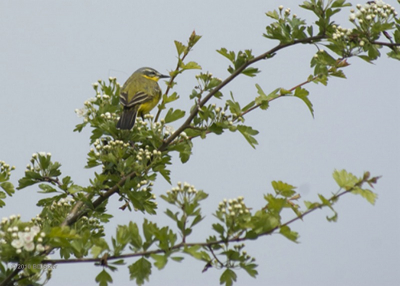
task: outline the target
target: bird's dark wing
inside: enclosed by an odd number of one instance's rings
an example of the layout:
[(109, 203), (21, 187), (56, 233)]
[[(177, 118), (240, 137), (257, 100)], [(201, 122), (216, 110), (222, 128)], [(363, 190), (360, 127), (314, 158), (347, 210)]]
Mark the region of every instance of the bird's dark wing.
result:
[(139, 105), (152, 99), (153, 97), (148, 94), (144, 92), (138, 92), (134, 95), (130, 101), (128, 101), (128, 93), (126, 92), (121, 92), (120, 95), (120, 101), (122, 105), (126, 108), (128, 108), (132, 107), (136, 105)]

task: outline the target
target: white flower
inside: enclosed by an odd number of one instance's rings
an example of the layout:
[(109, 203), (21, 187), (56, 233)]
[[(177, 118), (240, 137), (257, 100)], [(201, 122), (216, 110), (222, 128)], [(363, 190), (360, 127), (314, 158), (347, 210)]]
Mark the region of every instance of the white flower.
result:
[(35, 248), (35, 246), (33, 242), (27, 242), (29, 243), (25, 243), (24, 248), (25, 250), (29, 251), (33, 251)]
[(35, 237), (40, 231), (40, 227), (38, 226), (34, 226), (31, 228), (31, 232)]
[(78, 117), (83, 117), (85, 114), (85, 109), (83, 108), (81, 109), (75, 109), (75, 113), (76, 113)]
[(22, 235), (24, 241), (27, 243), (29, 243), (33, 241), (34, 237), (33, 233), (29, 232), (27, 232), (23, 233), (23, 237)]
[(16, 239), (12, 241), (11, 244), (14, 248), (20, 249), (24, 244), (22, 240), (20, 239)]

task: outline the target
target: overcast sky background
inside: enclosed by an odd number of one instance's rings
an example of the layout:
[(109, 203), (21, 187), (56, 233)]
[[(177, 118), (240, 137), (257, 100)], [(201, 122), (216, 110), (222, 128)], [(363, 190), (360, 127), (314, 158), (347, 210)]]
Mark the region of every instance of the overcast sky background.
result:
[[(333, 170), (344, 168), (360, 177), (364, 171), (383, 176), (376, 189), (380, 197), (374, 207), (359, 196), (346, 195), (337, 203), (338, 223), (330, 223), (324, 218), (331, 213), (326, 210), (318, 211), (291, 226), (300, 233), (300, 244), (295, 244), (277, 234), (246, 243), (248, 253), (257, 258), (259, 276), (255, 280), (239, 270), (237, 285), (398, 285), (400, 279), (399, 182), (400, 167), (399, 62), (383, 56), (374, 66), (356, 58), (350, 60), (351, 66), (344, 70), (348, 79), (331, 79), (327, 87), (313, 84), (307, 86), (315, 111), (314, 120), (301, 100), (286, 97), (273, 102), (267, 111), (256, 110), (246, 117), (246, 123), (259, 131), (257, 149), (253, 150), (239, 133), (209, 136), (206, 140), (195, 139), (192, 159), (183, 166), (176, 155), (172, 168), (172, 182), (186, 181), (211, 194), (203, 206), (203, 214), (207, 216), (188, 241), (201, 241), (211, 234), (212, 214), (222, 199), (244, 196), (246, 205), (256, 210), (264, 206), (263, 194), (273, 191), (270, 182), (274, 180), (282, 180), (297, 186), (303, 200), (317, 200), (319, 192), (327, 196), (338, 189), (332, 177)], [(256, 56), (278, 44), (261, 37), (266, 25), (272, 22), (264, 13), (282, 4), (309, 22), (314, 21), (312, 13), (297, 7), (303, 1), (173, 1), (0, 1), (0, 74), (1, 90), (0, 121), (2, 125), (0, 159), (16, 167), (11, 180), (16, 185), (33, 153), (40, 151), (50, 152), (62, 165), (63, 176), (70, 175), (76, 184), (87, 185), (95, 170), (85, 170), (89, 130), (79, 133), (71, 132), (80, 121), (73, 110), (83, 107), (83, 102), (94, 95), (91, 83), (113, 76), (122, 84), (134, 70), (143, 66), (150, 66), (165, 74), (176, 66), (175, 39), (185, 43), (193, 30), (203, 36), (188, 59), (196, 61), (206, 70), (221, 78), (226, 78), (228, 61), (215, 51), (222, 47), (235, 50), (251, 48)], [(256, 82), (267, 92), (279, 87), (290, 88), (304, 81), (312, 73), (308, 60), (317, 51), (315, 46), (297, 46), (279, 52), (273, 59), (257, 63), (262, 72), (255, 78), (241, 77), (223, 90), (228, 97), (230, 90), (243, 105), (257, 96)], [(187, 256), (182, 263), (169, 262), (164, 270), (158, 271), (154, 266), (148, 285), (218, 285), (222, 271), (211, 269), (201, 274), (204, 264)], [(48, 285), (95, 285), (94, 278), (102, 269), (89, 264), (59, 265)], [(41, 211), (34, 205), (43, 195), (37, 194), (37, 186), (19, 192), (6, 200), (7, 206), (0, 210), (0, 217), (20, 213), (25, 221)], [(116, 224), (125, 224), (132, 220), (141, 223), (144, 217), (140, 214), (119, 211), (117, 198), (112, 198), (108, 207), (115, 216), (107, 229), (112, 235)], [(176, 89), (182, 98), (174, 107), (189, 108), (188, 96), (196, 83), (194, 70), (178, 78)], [(114, 285), (131, 285), (128, 273), (123, 266), (117, 273), (113, 273)], [(160, 176), (154, 192), (159, 195), (172, 188)], [(167, 206), (159, 199), (161, 218), (151, 217), (161, 225), (172, 224), (162, 213)], [(348, 10), (334, 19), (345, 27), (350, 27)], [(399, 11), (398, 1), (386, 1)]]

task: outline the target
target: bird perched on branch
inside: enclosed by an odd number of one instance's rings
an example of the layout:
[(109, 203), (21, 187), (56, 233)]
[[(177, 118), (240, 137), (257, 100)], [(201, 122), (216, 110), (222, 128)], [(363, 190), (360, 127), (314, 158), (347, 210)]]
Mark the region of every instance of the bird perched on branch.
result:
[(129, 130), (134, 126), (137, 114), (142, 117), (153, 109), (159, 101), (161, 97), (161, 90), (158, 84), (158, 80), (161, 78), (169, 78), (169, 76), (161, 74), (153, 68), (143, 67), (133, 73), (124, 84), (120, 92), (120, 102), (123, 107), (123, 111), (116, 128)]

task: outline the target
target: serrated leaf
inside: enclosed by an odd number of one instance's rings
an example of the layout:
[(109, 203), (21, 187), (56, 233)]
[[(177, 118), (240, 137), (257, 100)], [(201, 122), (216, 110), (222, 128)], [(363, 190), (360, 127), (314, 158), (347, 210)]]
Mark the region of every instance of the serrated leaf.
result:
[(201, 66), (195, 62), (193, 61), (191, 61), (185, 64), (182, 64), (181, 69), (182, 67), (182, 70), (200, 69), (201, 69)]
[(143, 257), (128, 267), (129, 269), (130, 275), (130, 279), (132, 280), (136, 280), (137, 285), (143, 285), (145, 281), (148, 281), (151, 273), (151, 264), (148, 260)]
[(220, 224), (219, 223), (215, 224), (212, 224), (212, 228), (221, 235), (223, 235), (225, 231), (224, 227)]
[(167, 113), (165, 117), (165, 123), (169, 123), (177, 120), (185, 116), (185, 111), (177, 109), (175, 110), (172, 109), (174, 108), (170, 108)]
[(15, 191), (13, 184), (9, 182), (4, 182), (0, 184), (1, 188), (6, 192), (8, 196), (13, 196), (11, 195), (16, 192)]
[(250, 77), (255, 77), (258, 72), (259, 74), (260, 70), (257, 68), (249, 67), (242, 71), (242, 75), (243, 74)]
[(95, 281), (99, 283), (100, 286), (107, 286), (108, 284), (113, 282), (111, 275), (104, 269), (96, 276)]
[(279, 20), (279, 15), (277, 11), (275, 10), (271, 11), (267, 11), (269, 12), (265, 13), (266, 15), (267, 16), (273, 19), (278, 20)]
[(306, 104), (310, 111), (313, 117), (314, 117), (314, 113), (313, 106), (311, 102), (308, 98), (309, 93), (307, 90), (300, 87), (297, 87), (294, 93), (294, 96), (299, 98)]
[(377, 194), (373, 192), (370, 190), (366, 189), (362, 189), (357, 187), (358, 188), (353, 189), (351, 193), (355, 194), (359, 194), (360, 195), (364, 198), (370, 203), (373, 205), (375, 204), (377, 198)]
[(333, 177), (339, 186), (340, 187), (345, 189), (348, 190), (354, 187), (358, 181), (357, 177), (350, 173), (349, 173), (345, 170), (339, 170), (341, 171), (335, 170), (333, 174)]
[(229, 51), (229, 53), (226, 48), (221, 48), (221, 49), (216, 51), (228, 59), (232, 62), (235, 60), (235, 53), (233, 51)]
[(272, 181), (271, 184), (277, 194), (281, 195), (285, 197), (291, 197), (296, 193), (293, 189), (297, 188), (289, 184), (285, 183), (281, 181)]
[(180, 56), (185, 50), (187, 47), (185, 45), (178, 41), (174, 41), (178, 55)]
[(168, 257), (165, 255), (151, 254), (150, 256), (155, 260), (154, 265), (155, 267), (156, 265), (157, 269), (162, 270), (164, 268), (168, 261)]
[(299, 242), (297, 240), (299, 236), (297, 232), (293, 231), (287, 226), (282, 226), (280, 229), (280, 234), (281, 234), (290, 240), (297, 243)]
[(255, 104), (259, 105), (262, 110), (266, 110), (268, 108), (269, 104), (269, 100), (267, 96), (262, 89), (257, 83), (256, 85), (257, 91), (259, 95), (255, 100)]
[(258, 275), (258, 271), (255, 269), (257, 266), (257, 264), (251, 263), (247, 264), (241, 263), (240, 265), (250, 276), (254, 278)]
[(237, 276), (235, 272), (228, 268), (222, 274), (220, 278), (220, 284), (225, 284), (227, 286), (232, 286), (234, 281), (235, 282), (236, 282)]
[(39, 188), (43, 190), (38, 192), (39, 193), (51, 193), (56, 192), (58, 191), (51, 186), (46, 184), (39, 184)]
[(252, 127), (243, 125), (238, 125), (237, 128), (245, 138), (252, 147), (255, 148), (255, 145), (258, 145), (258, 143), (256, 139), (252, 136), (258, 135), (256, 134), (260, 133), (256, 130), (252, 129)]

